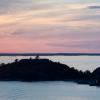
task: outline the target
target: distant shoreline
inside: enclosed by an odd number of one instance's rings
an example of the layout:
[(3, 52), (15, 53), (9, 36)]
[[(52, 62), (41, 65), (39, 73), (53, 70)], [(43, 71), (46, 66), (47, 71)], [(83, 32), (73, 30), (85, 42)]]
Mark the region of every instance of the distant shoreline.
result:
[(40, 56), (100, 56), (100, 53), (0, 53), (0, 56), (36, 56), (38, 54)]

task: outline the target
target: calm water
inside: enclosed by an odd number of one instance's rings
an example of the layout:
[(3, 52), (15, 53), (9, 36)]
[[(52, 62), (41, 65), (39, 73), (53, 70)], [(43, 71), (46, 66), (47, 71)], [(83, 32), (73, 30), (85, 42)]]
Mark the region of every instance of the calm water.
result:
[[(93, 71), (95, 68), (100, 67), (100, 56), (43, 56), (39, 58), (48, 58), (54, 61), (61, 62), (61, 63), (69, 65), (70, 67), (74, 67), (80, 70), (84, 70), (82, 71), (87, 70)], [(7, 63), (12, 62), (16, 59), (31, 58), (28, 56), (1, 56), (0, 59), (0, 63)], [(35, 56), (31, 57), (34, 58), (34, 57)]]
[(0, 100), (100, 100), (100, 88), (98, 87), (93, 86), (95, 87), (93, 87), (86, 85), (79, 85), (75, 83), (63, 82), (34, 82), (30, 83), (24, 82), (0, 82)]

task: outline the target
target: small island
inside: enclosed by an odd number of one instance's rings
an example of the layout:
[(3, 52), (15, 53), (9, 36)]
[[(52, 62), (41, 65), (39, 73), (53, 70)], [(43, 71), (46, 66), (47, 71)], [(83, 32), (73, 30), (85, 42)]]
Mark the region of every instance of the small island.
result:
[(76, 82), (80, 84), (88, 84), (92, 86), (100, 86), (100, 68), (95, 69), (93, 72), (88, 71), (82, 72), (84, 71), (80, 71), (74, 68), (69, 67), (68, 65), (62, 64), (58, 62), (54, 62), (48, 59), (39, 59), (39, 57), (34, 58), (36, 59), (29, 58), (31, 59), (25, 59), (17, 60), (16, 58), (15, 62), (10, 63), (6, 64), (1, 64), (0, 67), (0, 81), (25, 81), (29, 82), (36, 81), (71, 81)]

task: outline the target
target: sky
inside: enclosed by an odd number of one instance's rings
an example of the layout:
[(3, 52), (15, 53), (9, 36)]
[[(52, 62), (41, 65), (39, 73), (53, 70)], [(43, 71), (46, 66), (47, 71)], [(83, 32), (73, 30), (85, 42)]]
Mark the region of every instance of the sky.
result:
[(57, 52), (64, 53), (100, 53), (100, 0), (1, 0), (0, 3), (0, 53), (51, 53), (59, 53)]

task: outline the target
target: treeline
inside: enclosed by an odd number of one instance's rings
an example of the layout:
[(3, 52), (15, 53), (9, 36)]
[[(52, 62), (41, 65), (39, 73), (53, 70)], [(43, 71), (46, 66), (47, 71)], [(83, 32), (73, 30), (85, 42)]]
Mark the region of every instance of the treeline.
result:
[(84, 71), (86, 72), (80, 71), (74, 68), (70, 68), (70, 67), (64, 64), (62, 64), (58, 62), (54, 62), (48, 59), (23, 59), (21, 60), (15, 60), (15, 62), (7, 64), (1, 64), (0, 67), (0, 80), (7, 81), (73, 81), (84, 84), (96, 85), (100, 85), (100, 68), (95, 69), (92, 73), (89, 71)]

